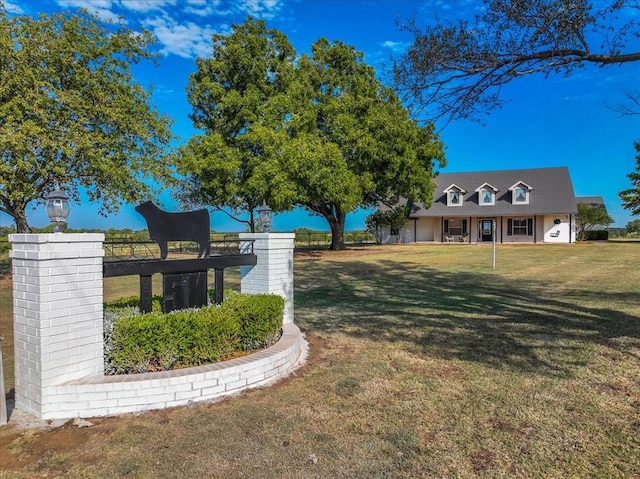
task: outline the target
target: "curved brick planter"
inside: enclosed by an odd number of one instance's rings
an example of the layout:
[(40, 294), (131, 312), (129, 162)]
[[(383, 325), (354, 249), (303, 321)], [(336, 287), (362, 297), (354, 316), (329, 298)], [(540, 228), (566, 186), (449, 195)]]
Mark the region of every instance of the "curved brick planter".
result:
[(51, 387), (48, 404), (43, 405), (42, 419), (64, 419), (74, 417), (95, 417), (179, 406), (194, 402), (212, 400), (238, 393), (246, 389), (267, 385), (288, 375), (306, 360), (307, 343), (296, 325), (290, 323), (283, 326), (283, 334), (279, 342), (267, 349), (244, 357), (213, 364), (184, 369), (131, 375), (99, 376), (88, 377)]
[(293, 252), (295, 235), (290, 233), (241, 233), (241, 240), (253, 246), (257, 264), (241, 267), (241, 292), (277, 294), (285, 299), (283, 338), (273, 347), (249, 356), (221, 363), (181, 370), (125, 376), (104, 376), (103, 333), (103, 234), (93, 233), (69, 234), (10, 234), (12, 263), (15, 358), (15, 407), (40, 419), (60, 419), (111, 415), (184, 405), (189, 402), (209, 400), (236, 393), (248, 388), (260, 386), (285, 376), (304, 360), (307, 345), (294, 323), (293, 294)]

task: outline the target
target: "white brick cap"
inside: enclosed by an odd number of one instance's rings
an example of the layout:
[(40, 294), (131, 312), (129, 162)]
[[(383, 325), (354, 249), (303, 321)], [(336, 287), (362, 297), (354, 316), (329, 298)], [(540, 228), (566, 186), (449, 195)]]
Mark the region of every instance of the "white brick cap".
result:
[(103, 242), (105, 238), (104, 233), (47, 233), (45, 234), (21, 233), (9, 235), (9, 241), (15, 243), (35, 243), (39, 244), (46, 243), (64, 243), (87, 242)]
[(260, 240), (265, 239), (295, 239), (295, 233), (240, 233), (239, 236), (240, 240), (247, 240), (256, 239)]

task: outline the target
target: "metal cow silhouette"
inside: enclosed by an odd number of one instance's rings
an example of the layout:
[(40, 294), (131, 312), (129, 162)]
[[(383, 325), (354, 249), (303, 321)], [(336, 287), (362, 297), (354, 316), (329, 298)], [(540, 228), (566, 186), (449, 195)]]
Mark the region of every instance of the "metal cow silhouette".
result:
[(150, 238), (159, 244), (162, 260), (166, 259), (168, 251), (167, 245), (168, 241), (193, 241), (199, 244), (198, 258), (210, 255), (210, 223), (209, 214), (206, 209), (188, 212), (172, 213), (161, 210), (149, 200), (135, 207), (136, 211), (144, 217), (147, 223)]

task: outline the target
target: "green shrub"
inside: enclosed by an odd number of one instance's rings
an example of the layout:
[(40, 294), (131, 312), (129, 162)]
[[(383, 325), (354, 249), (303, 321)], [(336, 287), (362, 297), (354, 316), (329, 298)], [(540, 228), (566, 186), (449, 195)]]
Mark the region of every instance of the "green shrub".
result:
[(282, 325), (284, 304), (284, 300), (281, 296), (265, 295), (253, 295), (231, 294), (223, 304), (237, 312), (240, 323), (240, 344), (244, 350), (250, 350), (265, 346), (275, 336), (276, 336)]
[(591, 241), (608, 240), (609, 234), (607, 230), (590, 230), (585, 232), (585, 240), (587, 241)]
[(11, 243), (4, 239), (0, 239), (0, 254), (7, 254), (11, 249)]
[[(236, 293), (228, 295), (228, 299), (220, 305), (213, 305), (203, 308), (176, 311), (166, 314), (156, 311), (150, 313), (125, 316), (112, 320), (109, 339), (105, 333), (105, 371), (112, 374), (135, 373), (194, 366), (218, 361), (237, 352), (269, 344), (277, 335), (282, 325), (284, 299), (273, 295), (245, 295)], [(117, 302), (125, 311), (130, 311), (135, 298), (126, 298)], [(113, 308), (113, 302), (107, 306)]]

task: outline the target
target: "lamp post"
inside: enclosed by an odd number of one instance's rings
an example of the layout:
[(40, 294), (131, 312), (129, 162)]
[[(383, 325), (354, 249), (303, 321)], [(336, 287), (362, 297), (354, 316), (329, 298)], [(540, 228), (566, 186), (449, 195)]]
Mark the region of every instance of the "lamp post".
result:
[(263, 200), (263, 204), (258, 210), (258, 217), (261, 231), (264, 232), (269, 233), (271, 228), (272, 215), (272, 211), (267, 204)]
[(66, 194), (58, 189), (57, 189), (49, 193), (45, 198), (47, 201), (46, 205), (47, 213), (52, 223), (55, 223), (54, 233), (62, 233), (61, 223), (66, 223), (66, 221), (70, 211), (69, 198)]
[(492, 220), (492, 233), (493, 239), (492, 237), (493, 243), (493, 269), (497, 268), (496, 267), (496, 250), (497, 236), (496, 219)]

